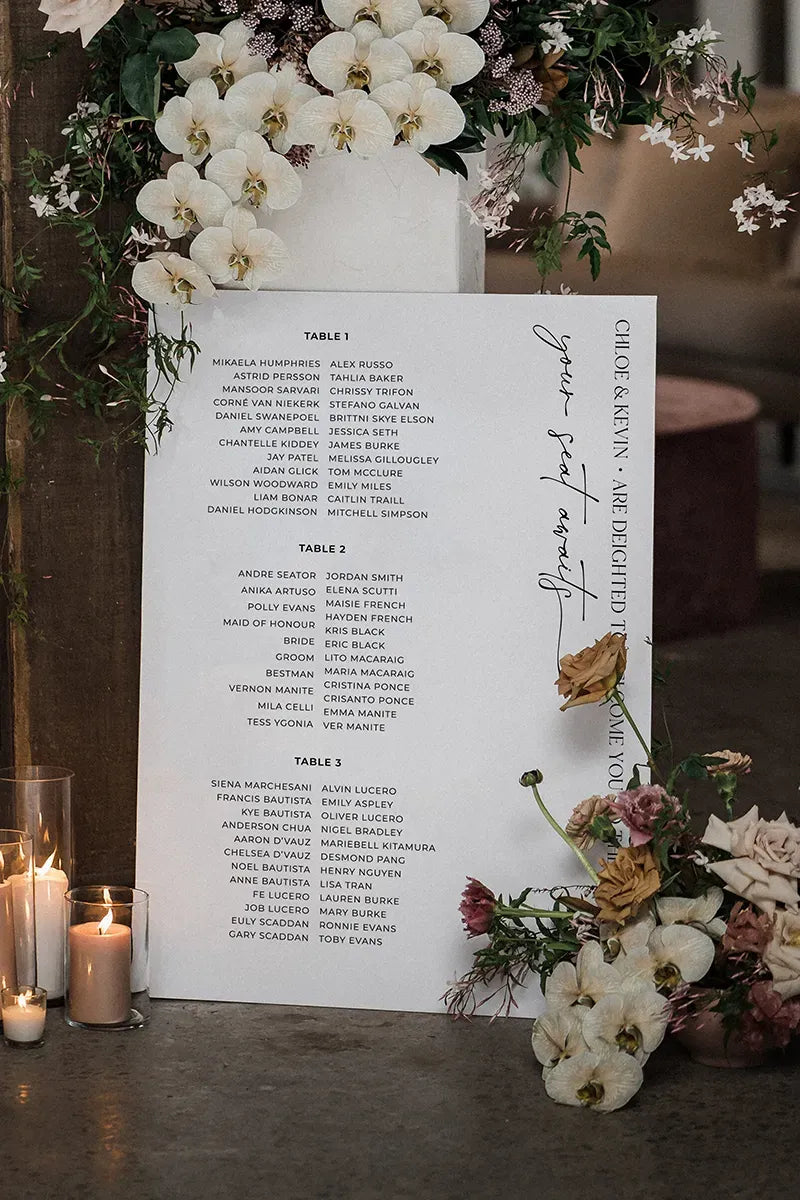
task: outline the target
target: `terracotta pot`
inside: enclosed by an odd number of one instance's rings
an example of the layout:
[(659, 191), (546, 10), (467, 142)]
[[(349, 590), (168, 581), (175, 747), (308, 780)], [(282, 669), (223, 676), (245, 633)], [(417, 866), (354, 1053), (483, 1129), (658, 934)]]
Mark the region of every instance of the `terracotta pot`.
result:
[[(689, 1053), (692, 1060), (702, 1065), (719, 1068), (740, 1068), (761, 1066), (770, 1061), (769, 1050), (754, 1049), (743, 1041), (736, 1033), (730, 1034), (726, 1043), (722, 1014), (704, 1009), (695, 1016), (687, 1019), (680, 1031), (674, 1034), (675, 1038)], [(709, 989), (705, 994), (713, 1004), (713, 993)]]

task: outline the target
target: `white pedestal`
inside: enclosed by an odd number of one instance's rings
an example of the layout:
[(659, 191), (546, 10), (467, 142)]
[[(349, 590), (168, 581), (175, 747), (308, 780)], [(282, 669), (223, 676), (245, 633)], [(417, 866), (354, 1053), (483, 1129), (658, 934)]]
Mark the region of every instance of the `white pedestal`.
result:
[(298, 203), (291, 209), (270, 214), (268, 224), (286, 243), (291, 256), (290, 269), (275, 282), (275, 290), (472, 293), (484, 291), (485, 240), (483, 231), (470, 223), (468, 212), (459, 201), (469, 196), (468, 184), (450, 172), (437, 173), (419, 154), (404, 145), (376, 158), (366, 160), (344, 154), (323, 158), (314, 157), (308, 169), (300, 169), (304, 189)]

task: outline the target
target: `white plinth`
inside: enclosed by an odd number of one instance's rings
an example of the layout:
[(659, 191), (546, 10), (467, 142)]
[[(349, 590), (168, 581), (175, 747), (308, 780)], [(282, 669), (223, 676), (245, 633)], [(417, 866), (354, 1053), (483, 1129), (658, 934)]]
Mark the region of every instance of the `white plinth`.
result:
[(437, 173), (419, 154), (407, 147), (397, 147), (369, 161), (345, 154), (322, 158), (314, 157), (308, 169), (300, 169), (304, 189), (298, 204), (287, 211), (271, 213), (267, 224), (286, 242), (292, 261), (288, 272), (276, 280), (275, 290), (459, 293), (484, 292), (484, 232), (472, 224), (461, 201), (469, 195), (467, 182), (449, 172)]

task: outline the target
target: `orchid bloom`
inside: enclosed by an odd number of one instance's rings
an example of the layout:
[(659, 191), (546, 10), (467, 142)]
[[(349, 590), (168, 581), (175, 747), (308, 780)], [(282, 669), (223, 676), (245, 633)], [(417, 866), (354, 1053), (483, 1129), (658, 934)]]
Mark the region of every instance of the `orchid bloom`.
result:
[(188, 82), (208, 78), (213, 81), (220, 94), (225, 93), (230, 86), (239, 80), (255, 72), (266, 71), (267, 63), (263, 57), (249, 54), (247, 47), (253, 32), (240, 20), (235, 20), (224, 26), (218, 35), (202, 32), (196, 35), (199, 45), (195, 53), (188, 59), (177, 62), (175, 68), (178, 74)]
[(284, 155), (294, 143), (293, 127), (296, 114), (308, 100), (319, 95), (314, 87), (302, 82), (294, 66), (286, 64), (276, 69), (256, 72), (233, 84), (225, 96), (225, 109), (241, 130), (256, 132), (269, 140), (273, 150)]
[(598, 1052), (588, 1051), (560, 1061), (545, 1077), (545, 1087), (548, 1095), (556, 1102), (571, 1106), (592, 1108), (599, 1112), (609, 1112), (623, 1107), (639, 1090), (643, 1082), (642, 1066), (629, 1054), (608, 1049)]
[(166, 149), (181, 155), (185, 161), (197, 166), (201, 164), (209, 154), (214, 154), (235, 144), (238, 129), (227, 113), (214, 84), (210, 79), (199, 79), (190, 84), (184, 96), (174, 96), (166, 102), (162, 115), (155, 121), (155, 133)]
[(422, 13), (418, 0), (323, 0), (323, 9), (333, 24), (345, 29), (351, 29), (358, 21), (371, 21), (377, 25), (384, 37), (391, 38), (408, 29), (421, 17)]
[(132, 285), (135, 292), (149, 303), (178, 307), (197, 303), (215, 296), (215, 289), (208, 275), (192, 260), (170, 252), (157, 252), (135, 266), (132, 273)]
[(401, 79), (412, 73), (413, 68), (410, 59), (398, 42), (384, 36), (378, 26), (373, 21), (360, 21), (349, 31), (340, 31), (329, 34), (314, 45), (308, 55), (308, 67), (314, 78), (326, 88), (335, 93), (350, 89), (366, 88), (372, 90), (393, 80)]
[(690, 925), (700, 929), (712, 937), (718, 939), (722, 937), (727, 927), (725, 920), (716, 916), (723, 901), (723, 890), (718, 887), (712, 887), (701, 896), (693, 898), (687, 897), (657, 897), (655, 902), (660, 922), (665, 926), (676, 924)]
[(390, 121), (383, 109), (361, 90), (349, 89), (334, 97), (323, 96), (308, 102), (297, 115), (296, 134), (299, 144), (313, 144), (320, 155), (327, 155), (338, 152), (350, 151), (364, 158), (369, 158), (391, 148), (394, 142), (394, 132)]
[(169, 168), (166, 179), (151, 180), (142, 187), (136, 201), (138, 212), (150, 222), (163, 228), (169, 238), (182, 238), (196, 223), (204, 227), (220, 225), (231, 204), (230, 200), (223, 190), (214, 183), (201, 178), (196, 168), (185, 162), (177, 162)]
[(301, 190), (300, 178), (286, 158), (270, 150), (264, 139), (256, 133), (244, 132), (239, 135), (234, 148), (223, 150), (208, 162), (205, 176), (221, 188), (234, 203), (242, 203), (254, 208), (266, 207), (277, 211), (291, 208), (298, 200)]
[(438, 86), (449, 92), (453, 86), (465, 83), (478, 75), (485, 65), (485, 53), (474, 39), (459, 33), (450, 32), (446, 23), (436, 17), (426, 16), (416, 22), (412, 29), (398, 35), (395, 39), (407, 53), (413, 64), (415, 71), (430, 75)]
[(481, 25), (488, 15), (490, 8), (490, 0), (421, 0), (424, 15), (430, 15), (438, 18), (445, 22), (451, 31), (463, 34), (470, 33)]
[(194, 239), (190, 248), (191, 258), (218, 284), (244, 287), (254, 290), (262, 287), (285, 271), (289, 258), (285, 245), (275, 233), (265, 228), (258, 228), (255, 216), (245, 209), (231, 208), (224, 218), (222, 227), (204, 229)]
[(545, 996), (548, 1006), (554, 1010), (567, 1009), (574, 1005), (592, 1006), (604, 996), (616, 992), (622, 985), (621, 978), (613, 965), (605, 962), (600, 944), (596, 942), (588, 942), (580, 949), (574, 963), (562, 960), (555, 968), (546, 983)]
[(450, 142), (460, 135), (465, 125), (465, 116), (460, 106), (448, 93), (437, 87), (435, 81), (427, 74), (414, 74), (405, 79), (385, 84), (374, 91), (371, 98), (383, 108), (392, 122), (397, 136), (408, 143), (414, 150), (424, 153), (432, 143), (438, 145)]
[(715, 951), (714, 942), (706, 933), (687, 925), (673, 924), (658, 927), (650, 933), (646, 947), (637, 947), (616, 960), (615, 966), (626, 981), (639, 979), (652, 983), (659, 989), (673, 990), (681, 984), (697, 982), (704, 977), (712, 965)]
[(582, 1029), (587, 1009), (577, 1006), (570, 1009), (550, 1010), (535, 1020), (532, 1032), (532, 1047), (535, 1057), (545, 1069), (551, 1068), (564, 1059), (585, 1051), (587, 1047), (582, 1035)]
[(636, 982), (627, 988), (615, 994), (602, 997), (593, 1008), (587, 1010), (583, 1025), (583, 1037), (589, 1049), (594, 1051), (615, 1048), (631, 1055), (643, 1065), (665, 1036), (670, 1014), (670, 1005), (654, 986), (641, 982)]

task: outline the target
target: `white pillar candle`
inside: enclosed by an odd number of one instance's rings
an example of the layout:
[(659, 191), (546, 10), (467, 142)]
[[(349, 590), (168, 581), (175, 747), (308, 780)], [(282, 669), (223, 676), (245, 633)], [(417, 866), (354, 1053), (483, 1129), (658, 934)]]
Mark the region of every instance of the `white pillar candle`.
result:
[(35, 896), (37, 979), (38, 985), (46, 990), (50, 1000), (62, 998), (64, 994), (65, 925), (64, 896), (69, 886), (67, 875), (59, 869), (51, 867), (47, 870), (37, 869), (35, 876)]
[(44, 1034), (46, 1011), (45, 1006), (38, 1004), (29, 1004), (25, 994), (19, 994), (12, 1003), (4, 1003), (2, 1007), (3, 1035), (9, 1042), (28, 1043), (40, 1041)]

